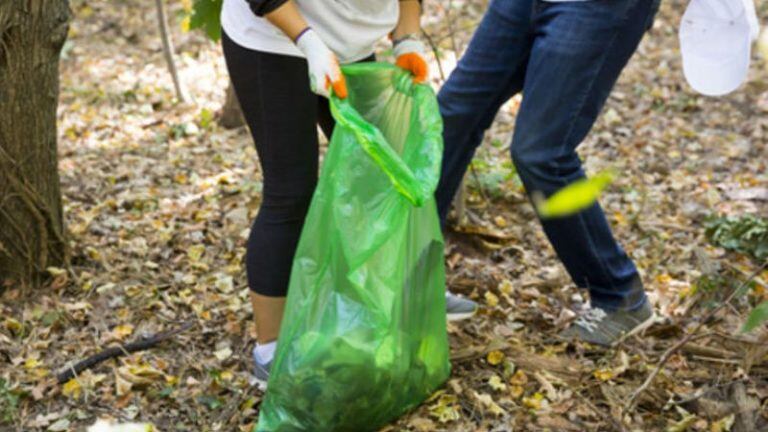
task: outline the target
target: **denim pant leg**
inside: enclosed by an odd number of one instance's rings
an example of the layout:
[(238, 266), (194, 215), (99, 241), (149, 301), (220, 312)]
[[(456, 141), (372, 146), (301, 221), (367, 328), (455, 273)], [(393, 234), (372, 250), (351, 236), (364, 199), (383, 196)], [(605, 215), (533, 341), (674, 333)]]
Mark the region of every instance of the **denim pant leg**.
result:
[[(523, 92), (524, 96), (517, 119), (511, 150), (513, 161), (528, 192), (538, 191), (548, 196), (584, 175), (576, 149), (593, 125), (621, 71), (638, 46), (649, 18), (653, 13), (653, 0), (621, 0), (556, 3), (547, 3), (536, 0), (534, 18), (536, 34), (527, 68)], [(608, 309), (633, 309), (642, 305), (645, 297), (636, 267), (616, 241), (599, 203), (573, 216), (543, 220), (543, 227), (554, 248), (576, 284), (589, 289), (592, 305)]]
[(444, 152), (441, 177), (436, 193), (438, 211), (443, 224), (449, 210), (452, 200), (473, 157), (476, 149), (481, 143), (484, 132), (491, 124), (500, 106), (521, 89), (532, 40), (531, 21), (533, 0), (492, 0), (464, 55), (438, 94), (439, 107), (444, 121)]

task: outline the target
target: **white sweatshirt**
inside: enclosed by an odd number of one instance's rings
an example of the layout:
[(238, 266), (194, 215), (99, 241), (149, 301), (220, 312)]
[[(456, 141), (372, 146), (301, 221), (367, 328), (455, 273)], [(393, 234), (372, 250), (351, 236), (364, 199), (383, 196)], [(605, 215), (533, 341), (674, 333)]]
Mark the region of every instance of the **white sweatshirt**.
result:
[[(398, 0), (294, 0), (307, 22), (337, 56), (342, 64), (360, 60), (373, 54), (375, 43), (393, 30), (397, 23), (399, 12)], [(264, 18), (256, 16), (249, 6), (246, 0), (224, 0), (221, 15), (222, 28), (231, 39), (243, 47), (255, 50), (300, 57), (304, 57), (302, 53), (284, 33)]]

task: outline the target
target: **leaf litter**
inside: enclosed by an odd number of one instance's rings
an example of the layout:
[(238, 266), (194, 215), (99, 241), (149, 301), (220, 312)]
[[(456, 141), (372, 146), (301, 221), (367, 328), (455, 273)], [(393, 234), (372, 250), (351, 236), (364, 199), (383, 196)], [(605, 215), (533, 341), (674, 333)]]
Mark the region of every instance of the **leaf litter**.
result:
[[(599, 122), (580, 149), (588, 173), (617, 173), (600, 199), (618, 238), (642, 271), (651, 298), (665, 320), (613, 349), (561, 342), (554, 336), (586, 307), (587, 297), (571, 284), (541, 230), (509, 162), (508, 147), (519, 97), (504, 105), (475, 160), (476, 181), (468, 181), (466, 223), (447, 234), (448, 287), (483, 304), (480, 314), (470, 321), (449, 324), (454, 376), (430, 400), (383, 430), (400, 431), (622, 430), (739, 431), (748, 420), (759, 430), (768, 428), (768, 352), (765, 325), (741, 333), (749, 312), (768, 299), (768, 271), (757, 276), (744, 293), (714, 317), (692, 341), (673, 355), (630, 413), (622, 407), (667, 350), (697, 324), (699, 319), (760, 265), (755, 258), (738, 249), (743, 243), (713, 244), (704, 233), (710, 218), (768, 214), (763, 192), (768, 186), (768, 120), (762, 107), (768, 99), (768, 77), (763, 60), (756, 59), (747, 85), (736, 93), (716, 100), (694, 94), (683, 81), (675, 36), (683, 2), (664, 2), (656, 23), (620, 79)], [(261, 184), (256, 155), (246, 129), (224, 130), (211, 119), (223, 101), (227, 78), (220, 49), (196, 32), (182, 33), (183, 2), (168, 2), (181, 76), (195, 98), (195, 104), (178, 105), (162, 56), (151, 2), (72, 1), (75, 18), (62, 62), (59, 152), (66, 219), (73, 246), (72, 269), (50, 268), (51, 284), (38, 290), (5, 288), (0, 308), (0, 429), (32, 431), (81, 430), (100, 418), (152, 424), (156, 430), (250, 430), (263, 394), (251, 385), (249, 349), (255, 341), (242, 262), (249, 223), (259, 208)], [(443, 69), (450, 70), (487, 6), (485, 0), (427, 2), (426, 29), (439, 49)], [(55, 373), (104, 348), (168, 330), (192, 318), (199, 325), (157, 347), (106, 361), (59, 386)]]

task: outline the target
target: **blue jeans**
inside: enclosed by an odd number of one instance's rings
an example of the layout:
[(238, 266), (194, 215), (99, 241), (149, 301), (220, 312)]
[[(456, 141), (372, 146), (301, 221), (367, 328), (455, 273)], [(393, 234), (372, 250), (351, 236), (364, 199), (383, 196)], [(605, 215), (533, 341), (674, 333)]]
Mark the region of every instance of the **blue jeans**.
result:
[[(454, 195), (483, 136), (502, 104), (519, 91), (524, 95), (517, 117), (511, 148), (511, 156), (527, 192), (538, 191), (548, 196), (570, 183), (585, 176), (576, 149), (593, 125), (620, 73), (636, 49), (658, 6), (655, 0), (596, 0), (585, 2), (550, 3), (539, 0), (492, 0), (487, 11), (466, 52), (437, 96), (444, 121), (444, 139), (445, 149), (442, 177), (436, 193), (440, 217), (444, 221)], [(542, 220), (543, 227), (556, 252), (576, 284), (589, 290), (592, 305), (610, 310), (634, 309), (642, 305), (646, 298), (636, 267), (614, 238), (601, 207), (597, 204), (573, 216)]]

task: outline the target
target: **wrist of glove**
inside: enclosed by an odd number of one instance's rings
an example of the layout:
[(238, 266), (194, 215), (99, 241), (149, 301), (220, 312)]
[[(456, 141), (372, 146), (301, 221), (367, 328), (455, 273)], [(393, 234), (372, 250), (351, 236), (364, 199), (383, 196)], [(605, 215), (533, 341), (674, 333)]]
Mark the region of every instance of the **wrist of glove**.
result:
[(413, 82), (418, 83), (425, 82), (429, 76), (429, 70), (425, 54), (425, 47), (423, 42), (414, 36), (410, 36), (403, 39), (398, 40), (394, 42), (393, 50), (397, 66), (409, 71), (413, 76)]
[(341, 99), (347, 98), (347, 92), (346, 83), (336, 56), (327, 46), (322, 40), (318, 34), (314, 32), (311, 28), (308, 28), (300, 34), (295, 42), (297, 46), (305, 56), (308, 64), (310, 87), (314, 93), (318, 94), (325, 97), (329, 97), (331, 91)]

